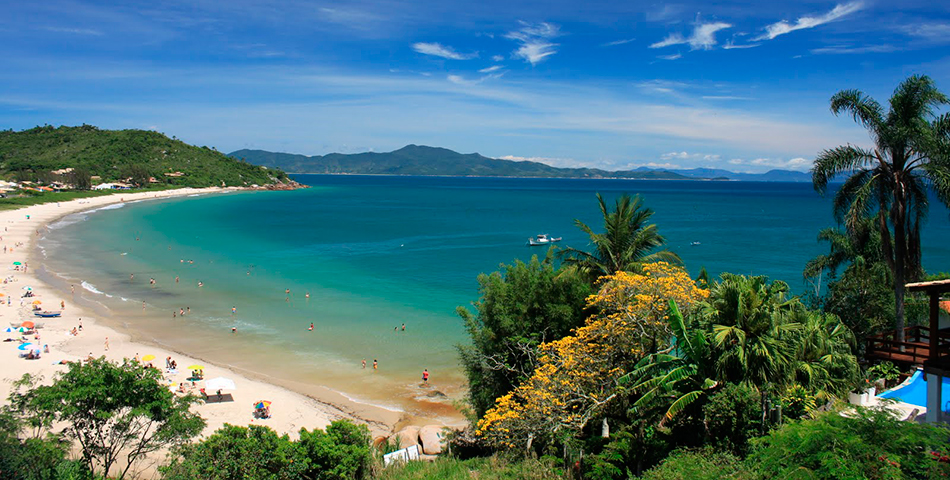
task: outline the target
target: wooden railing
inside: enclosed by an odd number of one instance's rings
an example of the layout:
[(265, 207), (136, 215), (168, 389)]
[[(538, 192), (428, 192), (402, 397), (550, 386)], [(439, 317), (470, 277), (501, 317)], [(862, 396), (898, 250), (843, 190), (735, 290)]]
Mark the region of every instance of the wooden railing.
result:
[[(896, 331), (886, 332), (867, 338), (866, 356), (906, 363), (922, 363), (930, 358), (930, 328), (922, 326), (904, 328), (904, 341), (898, 341)], [(950, 355), (950, 331), (944, 330), (938, 332), (938, 357)]]

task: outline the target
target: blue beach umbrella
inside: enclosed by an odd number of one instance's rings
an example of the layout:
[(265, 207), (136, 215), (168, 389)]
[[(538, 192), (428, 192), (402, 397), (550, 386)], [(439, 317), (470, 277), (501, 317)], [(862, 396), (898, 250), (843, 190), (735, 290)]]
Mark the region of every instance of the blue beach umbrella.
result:
[(20, 350), (28, 350), (32, 348), (34, 344), (30, 343), (23, 343), (25, 344), (21, 344), (18, 348)]

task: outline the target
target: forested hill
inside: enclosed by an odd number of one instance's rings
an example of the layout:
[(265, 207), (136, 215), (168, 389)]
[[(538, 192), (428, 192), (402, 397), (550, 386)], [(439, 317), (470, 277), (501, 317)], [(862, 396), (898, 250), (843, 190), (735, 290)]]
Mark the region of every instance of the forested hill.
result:
[(729, 180), (800, 182), (810, 182), (812, 177), (807, 173), (784, 170), (774, 170), (761, 174), (737, 173), (725, 170), (707, 169), (678, 170), (641, 168), (627, 171), (611, 171), (588, 168), (558, 168), (543, 163), (489, 158), (476, 153), (464, 154), (443, 148), (409, 145), (393, 152), (346, 154), (335, 153), (311, 156), (256, 150), (240, 150), (230, 153), (232, 157), (273, 168), (279, 168), (292, 173), (423, 175), (594, 178), (666, 179), (681, 180), (702, 180), (706, 179)]
[(478, 176), (599, 178), (677, 179), (686, 180), (691, 178), (677, 173), (658, 171), (640, 171), (612, 172), (598, 169), (580, 168), (559, 168), (537, 162), (527, 161), (516, 161), (488, 158), (476, 153), (462, 154), (448, 149), (424, 146), (409, 145), (396, 151), (385, 153), (370, 152), (354, 154), (331, 153), (326, 155), (308, 156), (259, 150), (240, 150), (230, 153), (232, 157), (273, 168), (280, 168), (291, 173), (367, 174), (411, 175)]
[(131, 181), (141, 186), (148, 183), (196, 187), (219, 186), (223, 183), (228, 186), (268, 185), (288, 179), (283, 171), (253, 165), (230, 157), (208, 147), (196, 147), (154, 131), (138, 130), (101, 130), (94, 126), (84, 125), (76, 127), (59, 127), (45, 126), (17, 132), (10, 130), (0, 132), (0, 175), (21, 180), (46, 181), (53, 171), (71, 168), (85, 177), (98, 176), (93, 182)]

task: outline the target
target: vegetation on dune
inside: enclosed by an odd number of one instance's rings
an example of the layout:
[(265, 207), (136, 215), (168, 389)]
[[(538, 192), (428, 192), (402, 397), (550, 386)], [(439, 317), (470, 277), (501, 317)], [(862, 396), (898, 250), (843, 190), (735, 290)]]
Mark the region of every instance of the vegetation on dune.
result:
[[(58, 181), (71, 184), (80, 189), (87, 189), (93, 184), (92, 176), (99, 176), (101, 182), (127, 181), (138, 186), (148, 186), (152, 177), (161, 185), (197, 187), (265, 185), (287, 180), (286, 174), (278, 169), (267, 169), (234, 159), (208, 147), (196, 147), (154, 131), (138, 130), (101, 130), (89, 124), (76, 127), (60, 127), (44, 126), (17, 132), (10, 130), (0, 132), (0, 174), (20, 180), (47, 182)], [(50, 172), (73, 168), (73, 171), (55, 175)]]
[(937, 115), (938, 111), (950, 104), (948, 97), (939, 91), (932, 80), (925, 76), (912, 76), (902, 82), (891, 97), (887, 111), (876, 101), (859, 90), (843, 90), (831, 98), (831, 109), (834, 114), (847, 113), (867, 129), (874, 143), (873, 149), (865, 149), (851, 144), (820, 152), (812, 169), (814, 187), (823, 194), (830, 179), (840, 175), (849, 175), (834, 197), (834, 211), (836, 218), (850, 230), (856, 229), (871, 212), (876, 216), (883, 256), (893, 276), (895, 326), (900, 341), (904, 340), (905, 313), (904, 308), (905, 284), (922, 276), (920, 241), (920, 230), (928, 210), (930, 191), (944, 204), (950, 206), (950, 114)]

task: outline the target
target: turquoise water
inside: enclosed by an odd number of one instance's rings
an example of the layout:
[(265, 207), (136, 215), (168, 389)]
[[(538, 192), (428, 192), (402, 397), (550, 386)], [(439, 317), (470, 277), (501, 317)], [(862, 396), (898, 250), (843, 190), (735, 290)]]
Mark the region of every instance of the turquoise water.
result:
[[(417, 385), (423, 368), (429, 368), (436, 389), (457, 397), (462, 380), (453, 346), (466, 338), (454, 308), (478, 300), (476, 275), (497, 270), (499, 263), (546, 252), (525, 246), (528, 237), (542, 232), (565, 238), (561, 244), (585, 248), (588, 239), (572, 224), (576, 218), (600, 229), (595, 193), (600, 191), (610, 202), (621, 193), (639, 194), (656, 213), (653, 220), (694, 275), (704, 266), (712, 275), (722, 271), (765, 275), (786, 281), (799, 293), (806, 289), (800, 274), (806, 260), (825, 251), (815, 238), (819, 229), (833, 225), (829, 200), (816, 195), (809, 184), (598, 180), (332, 176), (300, 175), (296, 179), (315, 188), (290, 192), (252, 192), (144, 202), (68, 217), (54, 226), (40, 245), (48, 250), (47, 267), (79, 285), (85, 281), (84, 297), (108, 305), (117, 320), (140, 336), (269, 375), (283, 376), (306, 383), (322, 383), (364, 399), (405, 409), (428, 393)], [(950, 270), (950, 226), (946, 209), (933, 207), (923, 235), (925, 265), (936, 271)], [(359, 368), (361, 359), (379, 359), (380, 370), (371, 375)], [(189, 306), (192, 312), (183, 319), (171, 314)]]
[[(907, 384), (899, 388), (882, 393), (878, 397), (897, 400), (910, 404), (927, 408), (927, 384), (921, 370), (916, 371)], [(941, 408), (944, 412), (950, 412), (950, 378), (943, 378), (942, 387), (942, 397), (944, 404)]]

